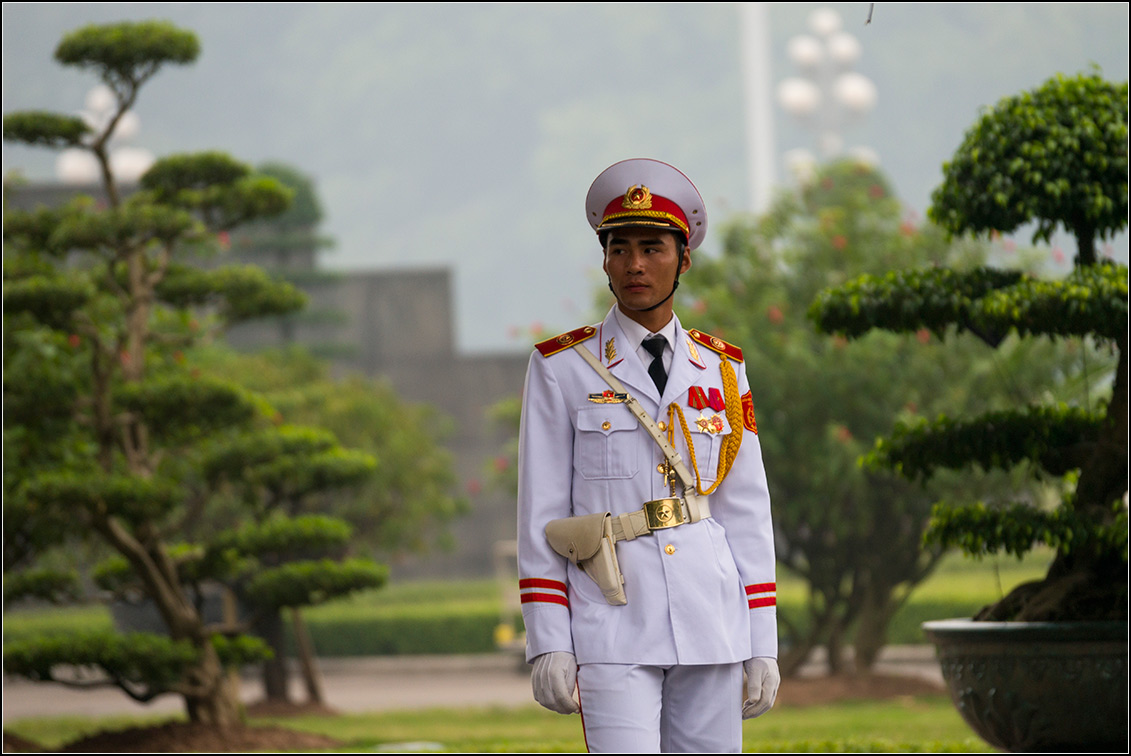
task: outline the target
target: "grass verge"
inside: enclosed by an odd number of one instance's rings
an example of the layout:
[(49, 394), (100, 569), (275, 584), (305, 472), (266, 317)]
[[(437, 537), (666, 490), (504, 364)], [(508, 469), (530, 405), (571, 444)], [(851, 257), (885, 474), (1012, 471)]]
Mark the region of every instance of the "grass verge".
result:
[[(483, 753), (585, 752), (579, 717), (556, 715), (532, 705), (515, 709), (491, 708), (448, 709), (253, 720), (252, 724), (268, 724), (330, 736), (345, 744), (340, 752), (407, 751)], [(988, 744), (973, 736), (946, 698), (930, 696), (884, 701), (849, 701), (827, 706), (777, 708), (760, 719), (744, 722), (744, 751), (749, 752), (987, 752)], [(111, 718), (52, 717), (16, 721), (4, 729), (52, 750), (98, 730), (117, 729), (169, 720), (158, 718), (117, 717)]]

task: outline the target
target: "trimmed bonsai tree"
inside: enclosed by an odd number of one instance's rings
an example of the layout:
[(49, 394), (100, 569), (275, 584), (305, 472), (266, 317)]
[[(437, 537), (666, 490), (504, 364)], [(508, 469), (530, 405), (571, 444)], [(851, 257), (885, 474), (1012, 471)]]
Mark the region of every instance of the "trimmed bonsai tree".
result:
[(1061, 225), (1078, 240), (1074, 270), (1063, 279), (1046, 279), (1016, 271), (984, 267), (968, 272), (934, 268), (862, 277), (818, 296), (810, 312), (822, 330), (855, 339), (873, 330), (904, 332), (926, 328), (951, 340), (969, 332), (996, 349), (1006, 338), (1074, 339), (1079, 346), (1084, 379), (1110, 381), (1110, 393), (1069, 403), (1051, 403), (996, 410), (966, 419), (945, 417), (898, 424), (890, 437), (879, 440), (864, 462), (922, 480), (942, 469), (1031, 467), (1033, 474), (1060, 481), (1061, 501), (1051, 507), (1032, 501), (937, 503), (927, 539), (976, 555), (1004, 552), (1021, 555), (1040, 542), (1055, 548), (1055, 557), (1045, 579), (1021, 586), (979, 614), (980, 619), (1043, 621), (1127, 618), (1127, 267), (1100, 258), (1095, 244), (1127, 226), (1127, 84), (1109, 83), (1095, 73), (1070, 78), (1057, 76), (1035, 90), (1006, 98), (981, 116), (944, 170), (944, 181), (933, 194), (929, 217), (952, 234), (992, 235), (1036, 223), (1035, 240), (1046, 239)]
[[(930, 576), (946, 550), (938, 546), (919, 549), (935, 501), (961, 494), (985, 496), (1003, 495), (1016, 485), (1013, 475), (995, 474), (971, 476), (947, 471), (922, 486), (887, 471), (861, 470), (856, 461), (897, 416), (910, 420), (956, 409), (966, 414), (985, 412), (1013, 398), (1037, 399), (1056, 373), (1071, 365), (1061, 346), (1023, 341), (1005, 346), (998, 356), (977, 343), (945, 344), (926, 330), (900, 334), (875, 334), (864, 343), (849, 346), (844, 339), (831, 340), (814, 331), (804, 309), (815, 296), (830, 285), (900, 267), (949, 266), (965, 270), (985, 263), (995, 246), (980, 240), (949, 240), (938, 226), (912, 219), (879, 169), (849, 159), (824, 164), (795, 191), (781, 193), (764, 216), (737, 219), (726, 227), (720, 257), (696, 259), (695, 274), (686, 281), (696, 326), (741, 345), (753, 370), (755, 402), (774, 505), (778, 563), (808, 586), (802, 611), (779, 607), (779, 619), (788, 647), (779, 660), (784, 675), (795, 674), (818, 647), (825, 648), (829, 673), (871, 669), (886, 641), (889, 623), (918, 585)], [(998, 379), (995, 362), (1002, 357), (1019, 366), (1008, 386)], [(1040, 484), (1026, 481), (1025, 494), (1039, 497)], [(851, 642), (851, 666), (845, 652)]]
[[(305, 303), (301, 292), (254, 267), (198, 264), (219, 251), (217, 235), (250, 220), (277, 215), (291, 200), (286, 187), (219, 152), (159, 159), (128, 191), (118, 184), (106, 147), (117, 124), (134, 103), (140, 87), (164, 65), (192, 62), (200, 50), (195, 35), (160, 21), (85, 27), (66, 36), (55, 51), (57, 61), (94, 71), (115, 95), (116, 107), (108, 123), (94, 130), (78, 118), (39, 112), (5, 115), (4, 138), (31, 144), (86, 149), (102, 169), (98, 191), (60, 206), (20, 209), (6, 201), (4, 216), (4, 605), (28, 597), (57, 601), (79, 595), (75, 553), (111, 555), (92, 575), (100, 587), (123, 598), (143, 598), (156, 609), (165, 634), (97, 632), (35, 637), (4, 645), (5, 673), (73, 686), (113, 685), (140, 702), (165, 694), (181, 694), (190, 721), (222, 727), (240, 723), (243, 714), (225, 667), (269, 656), (267, 644), (246, 634), (260, 619), (385, 581), (385, 569), (369, 560), (345, 559), (349, 528), (328, 518), (296, 517), (287, 507), (315, 493), (358, 484), (375, 468), (371, 456), (345, 450), (327, 432), (287, 427), (266, 401), (226, 379), (204, 375), (185, 355), (235, 322), (297, 311)], [(248, 598), (243, 611), (212, 619), (204, 612), (206, 594), (220, 585)]]

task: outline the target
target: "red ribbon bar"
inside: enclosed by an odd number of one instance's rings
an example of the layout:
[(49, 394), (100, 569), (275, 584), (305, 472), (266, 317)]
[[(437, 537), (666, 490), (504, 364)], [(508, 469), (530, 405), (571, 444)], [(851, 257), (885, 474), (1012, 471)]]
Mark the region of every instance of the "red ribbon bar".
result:
[(688, 405), (694, 409), (701, 410), (708, 406), (707, 397), (702, 387), (694, 386), (689, 389), (688, 401)]
[(721, 412), (725, 410), (725, 403), (720, 391), (716, 388), (709, 388), (709, 398), (708, 403), (711, 408), (717, 412)]

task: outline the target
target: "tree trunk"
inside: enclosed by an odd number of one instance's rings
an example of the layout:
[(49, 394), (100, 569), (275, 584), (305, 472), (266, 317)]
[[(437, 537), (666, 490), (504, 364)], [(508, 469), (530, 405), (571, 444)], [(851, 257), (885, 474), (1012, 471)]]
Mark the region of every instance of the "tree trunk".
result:
[(844, 660), (843, 656), (845, 628), (843, 620), (839, 619), (831, 623), (827, 641), (825, 645), (827, 654), (826, 664), (830, 675), (836, 675), (844, 671)]
[(239, 726), (244, 723), (243, 708), (235, 689), (229, 682), (217, 655), (210, 642), (205, 641), (201, 651), (201, 659), (198, 665), (186, 673), (185, 679), (194, 692), (185, 694), (185, 702), (186, 712), (190, 722), (208, 725), (217, 728), (226, 728)]
[(324, 704), (324, 699), (320, 676), (315, 657), (313, 645), (299, 609), (297, 607), (291, 609), (292, 621), (298, 654), (309, 703)]
[(887, 643), (887, 636), (890, 622), (898, 606), (896, 602), (892, 601), (889, 593), (886, 597), (872, 596), (865, 600), (858, 617), (853, 645), (855, 672), (862, 673), (870, 671), (874, 666), (880, 652)]
[(271, 648), (274, 653), (273, 658), (264, 661), (262, 665), (262, 676), (264, 699), (269, 702), (280, 703), (290, 703), (288, 672), (286, 662), (286, 646), (283, 619), (277, 611), (263, 617), (257, 624), (256, 632)]
[(818, 610), (814, 598), (811, 594), (809, 601), (808, 611), (810, 620), (809, 628), (803, 637), (793, 638), (790, 649), (779, 659), (779, 669), (782, 677), (792, 677), (797, 675), (803, 665), (807, 663), (814, 648), (818, 645), (821, 638), (830, 622), (832, 611), (828, 609)]

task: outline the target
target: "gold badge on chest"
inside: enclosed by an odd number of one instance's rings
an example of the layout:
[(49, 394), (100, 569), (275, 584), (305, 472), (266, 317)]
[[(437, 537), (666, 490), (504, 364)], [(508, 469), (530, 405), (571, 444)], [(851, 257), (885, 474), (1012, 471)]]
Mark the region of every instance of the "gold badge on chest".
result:
[(701, 414), (695, 421), (696, 425), (702, 432), (714, 435), (723, 432), (725, 426), (722, 419), (718, 414), (708, 415)]

